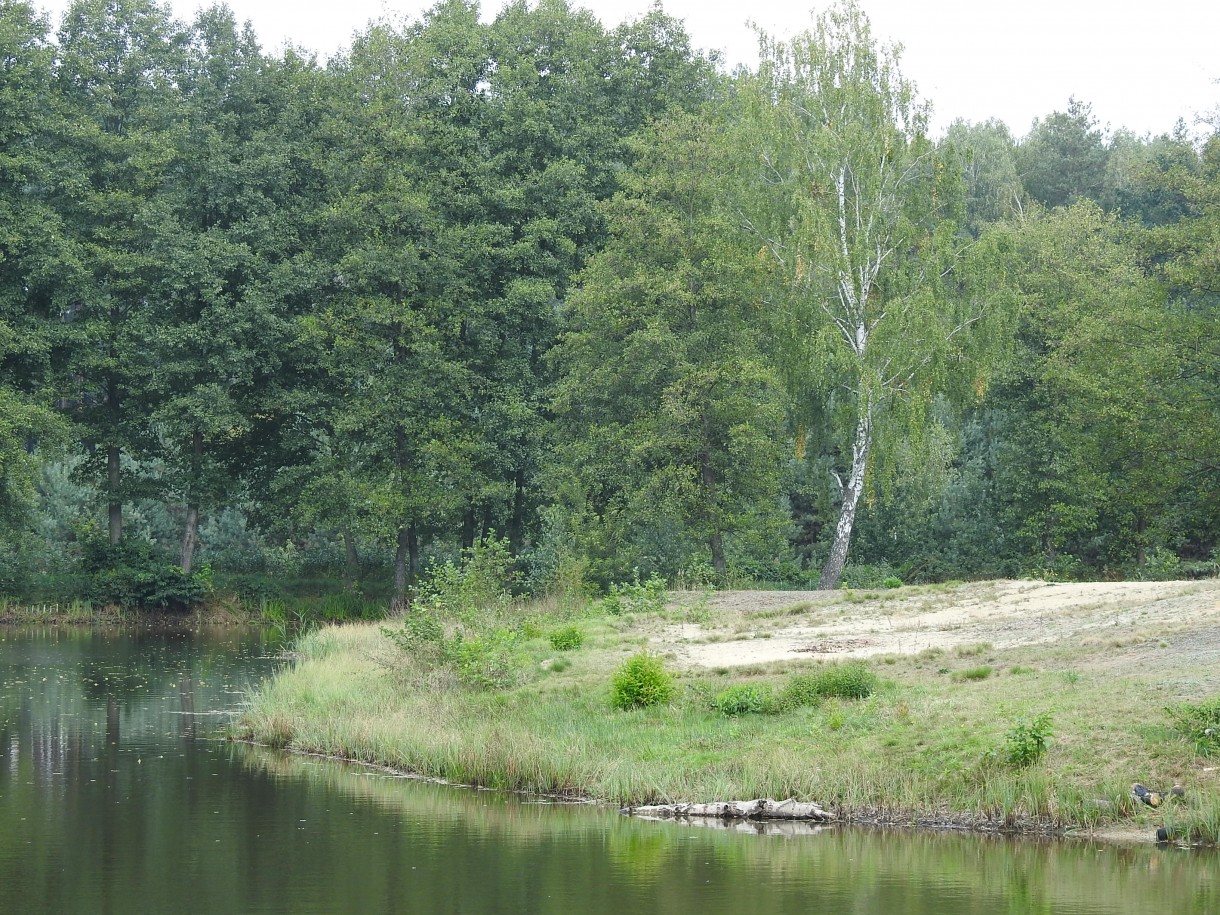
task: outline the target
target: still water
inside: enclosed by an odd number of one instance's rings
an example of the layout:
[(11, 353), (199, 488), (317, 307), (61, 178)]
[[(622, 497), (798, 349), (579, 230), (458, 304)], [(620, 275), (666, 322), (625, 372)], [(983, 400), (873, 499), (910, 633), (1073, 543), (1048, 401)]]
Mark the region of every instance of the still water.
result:
[(764, 836), (626, 819), (599, 807), (538, 804), (520, 798), (421, 783), (326, 760), (269, 752), (217, 739), (245, 690), (273, 671), (279, 646), (263, 632), (231, 629), (193, 632), (0, 629), (0, 913), (585, 913), (614, 915), (752, 913), (936, 913), (1220, 913), (1220, 858), (1212, 853), (1007, 840), (961, 835), (830, 829), (799, 836)]

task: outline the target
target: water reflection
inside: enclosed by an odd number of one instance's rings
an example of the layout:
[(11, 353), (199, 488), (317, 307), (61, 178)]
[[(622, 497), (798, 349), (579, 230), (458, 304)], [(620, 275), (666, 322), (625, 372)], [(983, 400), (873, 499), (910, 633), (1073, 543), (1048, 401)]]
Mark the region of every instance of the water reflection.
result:
[(605, 808), (550, 804), (403, 779), (380, 771), (220, 742), (213, 738), (245, 688), (270, 671), (275, 647), (260, 632), (108, 633), (51, 631), (0, 634), (0, 910), (19, 912), (217, 912), (620, 913), (626, 911), (681, 913), (802, 912), (922, 913), (1220, 911), (1217, 857), (1170, 850), (1016, 842), (995, 838), (832, 829), (801, 836), (762, 836), (627, 819)]

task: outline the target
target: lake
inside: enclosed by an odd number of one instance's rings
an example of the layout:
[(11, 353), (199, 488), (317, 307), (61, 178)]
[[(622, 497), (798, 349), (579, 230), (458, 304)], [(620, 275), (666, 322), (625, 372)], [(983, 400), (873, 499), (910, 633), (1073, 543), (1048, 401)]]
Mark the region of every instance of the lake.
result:
[(1220, 857), (1216, 853), (942, 833), (829, 828), (792, 835), (770, 835), (628, 819), (604, 807), (552, 803), (401, 778), (383, 771), (225, 742), (222, 731), (249, 688), (274, 672), (282, 645), (267, 631), (227, 628), (192, 631), (0, 628), (0, 913), (587, 913), (701, 915), (756, 913), (1066, 913), (1220, 913)]

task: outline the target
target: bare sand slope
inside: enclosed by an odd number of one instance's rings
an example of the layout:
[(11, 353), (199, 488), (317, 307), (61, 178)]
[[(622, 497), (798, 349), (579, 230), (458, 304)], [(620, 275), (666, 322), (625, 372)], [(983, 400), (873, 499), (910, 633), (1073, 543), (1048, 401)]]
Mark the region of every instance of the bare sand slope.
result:
[(924, 650), (990, 642), (996, 650), (1028, 645), (1078, 645), (1102, 641), (1146, 643), (1161, 665), (1177, 660), (1199, 662), (1210, 654), (1220, 666), (1220, 580), (1060, 584), (1007, 580), (942, 587), (907, 588), (878, 592), (722, 592), (708, 596), (676, 593), (673, 604), (689, 608), (693, 622), (670, 626), (652, 636), (653, 647), (691, 666), (724, 667), (795, 659), (860, 657), (881, 654), (914, 654)]

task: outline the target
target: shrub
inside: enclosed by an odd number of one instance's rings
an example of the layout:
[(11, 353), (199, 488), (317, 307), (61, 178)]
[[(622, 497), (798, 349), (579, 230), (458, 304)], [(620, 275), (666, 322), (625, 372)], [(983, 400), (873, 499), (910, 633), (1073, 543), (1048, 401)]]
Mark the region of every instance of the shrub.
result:
[(626, 709), (650, 706), (668, 702), (674, 694), (673, 680), (658, 657), (647, 653), (640, 653), (627, 660), (614, 675), (612, 683), (611, 704), (615, 709)]
[(515, 650), (519, 641), (519, 633), (505, 629), (495, 629), (470, 635), (457, 628), (452, 635), (447, 635), (444, 627), (432, 612), (425, 608), (417, 608), (406, 615), (401, 629), (383, 627), (382, 632), (401, 649), (425, 669), (445, 668), (451, 670), (463, 685), (476, 689), (499, 689), (514, 685), (519, 678), (519, 665)]
[(565, 651), (576, 650), (582, 647), (584, 639), (584, 634), (580, 629), (574, 626), (568, 626), (554, 630), (549, 634), (548, 638), (552, 648), (558, 651)]
[(766, 715), (775, 710), (775, 698), (771, 692), (771, 687), (750, 683), (743, 683), (730, 687), (711, 700), (711, 708), (733, 718), (739, 715)]
[(743, 684), (730, 687), (717, 695), (712, 701), (712, 708), (725, 716), (733, 717), (745, 714), (765, 714), (775, 710), (775, 703), (771, 687), (764, 685)]
[(857, 661), (830, 665), (814, 673), (792, 675), (781, 692), (778, 705), (787, 708), (818, 705), (826, 698), (860, 699), (868, 697), (875, 691), (879, 683), (878, 677), (865, 663)]
[(954, 679), (976, 681), (980, 681), (988, 678), (993, 673), (993, 668), (985, 665), (972, 668), (966, 669), (954, 675)]
[(647, 579), (642, 581), (636, 568), (631, 582), (617, 583), (610, 586), (609, 593), (601, 602), (601, 610), (614, 615), (620, 615), (624, 613), (658, 613), (663, 610), (668, 598), (665, 581), (654, 574)]
[(119, 606), (128, 609), (187, 609), (201, 601), (211, 588), (211, 569), (205, 564), (192, 574), (186, 573), (150, 542), (129, 537), (112, 546), (98, 535), (82, 542), (83, 565), (89, 576), (88, 598), (98, 604)]
[(1053, 736), (1051, 728), (1051, 716), (1047, 713), (1043, 713), (1030, 721), (1020, 723), (1007, 733), (1005, 740), (1003, 759), (1006, 764), (1014, 768), (1023, 768), (1032, 765), (1044, 756), (1047, 746), (1047, 739)]
[(1193, 743), (1197, 754), (1206, 757), (1220, 755), (1220, 696), (1205, 702), (1196, 704), (1184, 703), (1165, 708), (1175, 729)]
[(488, 537), (463, 552), (460, 564), (449, 562), (440, 563), (431, 567), (419, 589), (417, 602), (444, 618), (467, 620), (488, 612), (499, 612), (511, 604), (511, 588), (515, 580), (507, 540)]
[(902, 579), (896, 576), (885, 577), (882, 583), (882, 587), (886, 589), (893, 589), (902, 587), (903, 583)]
[(875, 691), (878, 684), (878, 676), (864, 662), (849, 662), (829, 665), (815, 675), (818, 681), (818, 692), (824, 698), (860, 699), (868, 697)]

